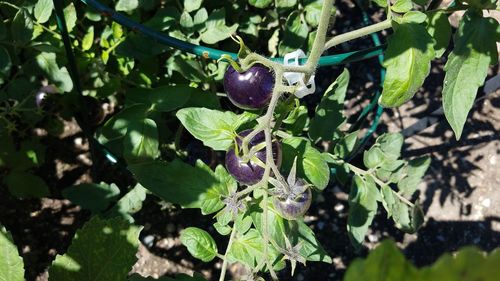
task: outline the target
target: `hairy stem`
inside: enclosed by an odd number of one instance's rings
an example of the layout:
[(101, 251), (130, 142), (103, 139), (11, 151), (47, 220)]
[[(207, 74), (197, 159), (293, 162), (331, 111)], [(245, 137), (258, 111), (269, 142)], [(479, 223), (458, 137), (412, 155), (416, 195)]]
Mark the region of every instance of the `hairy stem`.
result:
[(340, 44), (355, 39), (377, 32), (384, 30), (391, 27), (391, 19), (389, 18), (381, 22), (374, 24), (352, 31), (342, 34), (335, 36), (327, 41), (325, 45), (324, 50), (331, 48)]
[(223, 262), (221, 270), (221, 274), (219, 278), (219, 281), (224, 281), (227, 268), (227, 264), (228, 264), (227, 260), (227, 256), (230, 250), (237, 232), (235, 225), (233, 224), (228, 244), (223, 258)]

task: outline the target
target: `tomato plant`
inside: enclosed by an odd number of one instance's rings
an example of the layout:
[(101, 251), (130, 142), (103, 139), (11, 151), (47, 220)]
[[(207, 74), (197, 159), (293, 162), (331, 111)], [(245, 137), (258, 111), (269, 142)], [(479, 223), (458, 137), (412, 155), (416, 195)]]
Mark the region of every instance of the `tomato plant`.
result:
[[(417, 197), (417, 187), (432, 161), (426, 156), (403, 160), (403, 135), (397, 132), (380, 134), (372, 143), (368, 141), (378, 121), (378, 116), (367, 133), (343, 112), (351, 73), (346, 67), (337, 77), (329, 77), (329, 87), (316, 87), (315, 75), (319, 66), (343, 64), (378, 56), (385, 71), (380, 95), (376, 95), (366, 112), (399, 106), (411, 99), (429, 75), (432, 61), (447, 55), (442, 94), (444, 113), (457, 139), (461, 136), (466, 119), (490, 66), (498, 61), (496, 45), (500, 38), (499, 23), (482, 11), (498, 9), (497, 1), (456, 1), (451, 6), (439, 6), (441, 1), (409, 0), (357, 1), (359, 6), (377, 5), (385, 14), (385, 20), (329, 37), (335, 14), (334, 0), (190, 1), (106, 1), (21, 0), (0, 2), (0, 103), (0, 153), (0, 172), (3, 184), (15, 198), (64, 197), (95, 215), (76, 235), (67, 253), (57, 256), (49, 270), (50, 280), (141, 280), (141, 276), (127, 276), (135, 260), (141, 229), (132, 215), (140, 209), (148, 194), (176, 206), (199, 209), (202, 215), (211, 216), (214, 232), (192, 226), (181, 230), (180, 240), (192, 256), (204, 262), (221, 259), (220, 280), (226, 280), (228, 264), (238, 263), (248, 271), (247, 280), (257, 280), (264, 275), (276, 280), (289, 263), (293, 276), (297, 263), (316, 262), (332, 263), (332, 259), (304, 218), (318, 196), (335, 182), (349, 190), (348, 200), (349, 208), (346, 229), (354, 251), (362, 248), (369, 228), (381, 206), (400, 231), (415, 234), (424, 222), (424, 214)], [(65, 123), (74, 120), (78, 123), (94, 157), (92, 165), (105, 161), (133, 179), (125, 186), (103, 181), (97, 170), (93, 181), (58, 190), (49, 187), (39, 169), (44, 163), (45, 148), (41, 137), (32, 133), (34, 127), (50, 137), (60, 137)], [(0, 243), (15, 263), (0, 261), (0, 280), (23, 280), (22, 263), (7, 231), (0, 229)], [(390, 32), (385, 45), (338, 55), (321, 55), (340, 45), (384, 30)], [(447, 17), (454, 11), (465, 11), (454, 34)], [(368, 273), (349, 269), (345, 280), (353, 280)], [(177, 276), (175, 280), (204, 280), (201, 275)], [(190, 149), (201, 142), (206, 155)], [(218, 244), (213, 235), (227, 238), (227, 245)], [(218, 50), (235, 48), (234, 40), (239, 44), (239, 53)], [(105, 113), (103, 103), (112, 104), (114, 112)], [(366, 262), (355, 263), (352, 268), (365, 270)], [(316, 102), (307, 102), (307, 94), (318, 97)], [(453, 48), (448, 47), (453, 34)], [(112, 258), (112, 265), (102, 268)]]

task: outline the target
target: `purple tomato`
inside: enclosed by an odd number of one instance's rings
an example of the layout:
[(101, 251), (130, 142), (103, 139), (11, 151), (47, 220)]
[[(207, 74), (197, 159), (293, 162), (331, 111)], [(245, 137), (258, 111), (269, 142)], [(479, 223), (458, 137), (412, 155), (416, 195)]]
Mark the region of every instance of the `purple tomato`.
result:
[(273, 73), (266, 67), (260, 64), (256, 64), (244, 72), (240, 73), (231, 66), (229, 66), (225, 73), (223, 82), (225, 91), (232, 103), (241, 108), (249, 110), (260, 109), (267, 105), (270, 101), (275, 83), (275, 79)]
[(273, 197), (273, 203), (278, 213), (284, 218), (288, 220), (295, 220), (303, 216), (309, 208), (311, 204), (312, 199), (312, 195), (311, 191), (310, 186), (304, 179), (298, 178), (293, 185), (289, 185), (289, 191), (281, 190)]
[(54, 102), (55, 96), (51, 94), (54, 94), (58, 92), (58, 91), (56, 87), (52, 85), (48, 85), (40, 88), (38, 92), (35, 95), (35, 102), (37, 107), (46, 110), (51, 109), (51, 107), (55, 106), (55, 100)]
[[(237, 157), (234, 147), (226, 153), (225, 162), (226, 167), (229, 173), (241, 184), (250, 185), (258, 183), (263, 177), (265, 169), (253, 161), (252, 160), (244, 161), (241, 157)], [(276, 141), (274, 141), (272, 147), (274, 161), (278, 167), (281, 165), (281, 145)], [(265, 142), (265, 136), (263, 131), (254, 136), (249, 143), (249, 150), (254, 146), (258, 145)], [(264, 146), (263, 148), (255, 153), (254, 157), (257, 157), (262, 163), (266, 163), (266, 150)], [(240, 132), (237, 138), (238, 147), (241, 147), (242, 139), (252, 131), (251, 129)], [(242, 156), (242, 153), (241, 149), (239, 155)]]

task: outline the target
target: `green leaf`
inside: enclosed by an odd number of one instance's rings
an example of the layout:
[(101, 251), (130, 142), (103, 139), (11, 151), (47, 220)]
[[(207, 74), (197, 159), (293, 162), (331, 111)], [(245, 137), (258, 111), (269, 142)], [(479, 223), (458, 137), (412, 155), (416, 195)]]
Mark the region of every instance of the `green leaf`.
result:
[(401, 154), (401, 150), (404, 142), (404, 136), (400, 133), (385, 133), (378, 137), (376, 141), (377, 147), (378, 145), (388, 160), (395, 160), (399, 158)]
[(4, 40), (6, 38), (7, 34), (7, 25), (0, 25), (0, 40)]
[(383, 90), (381, 98), (379, 102), (383, 107), (395, 107), (400, 105), (411, 99), (415, 93), (423, 83), (430, 70), (430, 60), (434, 57), (433, 42), (432, 38), (423, 26), (415, 23), (404, 23), (400, 24), (393, 22), (394, 33), (388, 40), (388, 47), (385, 53), (385, 59), (383, 64), (387, 69), (387, 74), (383, 86)]
[(70, 3), (69, 5), (65, 7), (63, 11), (65, 19), (68, 32), (71, 32), (76, 25), (77, 17), (77, 13), (75, 7), (73, 3)]
[(387, 1), (385, 0), (371, 0), (371, 1), (376, 3), (379, 6), (385, 8), (383, 7), (387, 7)]
[(248, 2), (249, 4), (258, 8), (265, 8), (269, 6), (273, 1), (274, 0), (248, 0)]
[(398, 182), (398, 188), (404, 196), (412, 196), (421, 180), (431, 163), (431, 158), (428, 156), (423, 156), (418, 158), (410, 160), (407, 165), (403, 170), (403, 173), (407, 175)]
[(483, 18), (482, 16), (471, 11), (467, 11), (464, 15), (460, 23), (454, 39), (455, 46), (446, 63), (445, 68), (446, 73), (444, 81), (443, 92), (443, 108), (446, 117), (455, 134), (457, 140), (461, 137), (462, 131), (468, 114), (474, 103), (478, 88), (483, 84), (489, 68), (489, 65), (497, 62), (497, 56), (496, 41), (494, 35), (496, 31), (498, 24), (493, 18)]
[(184, 0), (184, 10), (188, 12), (191, 12), (199, 9), (200, 8), (203, 1), (204, 0)]
[(242, 235), (236, 237), (230, 250), (228, 254), (228, 261), (234, 262), (238, 261), (243, 263), (252, 268), (257, 266), (261, 260), (265, 259), (264, 254), (264, 243), (263, 239), (260, 234), (256, 229), (250, 229), (246, 234)]
[[(278, 214), (273, 205), (269, 199), (268, 204), (268, 218), (267, 216), (268, 233), (269, 237), (280, 247), (285, 248), (286, 246), (283, 233), (286, 233), (286, 229), (285, 220)], [(263, 235), (265, 226), (264, 222), (263, 213), (263, 204), (262, 200), (260, 204), (255, 204), (250, 206), (249, 211), (253, 221), (255, 228)]]
[(43, 180), (43, 179), (33, 174), (28, 172), (19, 171), (15, 171), (10, 173), (4, 178), (4, 182), (7, 186), (11, 194), (19, 198), (39, 198), (49, 196), (50, 194), (49, 188)]
[(81, 206), (82, 208), (90, 210), (93, 214), (104, 210), (108, 207), (110, 203), (114, 201), (120, 193), (120, 189), (114, 184), (109, 185), (105, 183), (98, 184), (92, 183), (86, 183), (77, 185), (64, 189), (62, 193), (65, 198), (69, 200), (73, 203)]
[(487, 256), (479, 249), (473, 246), (468, 246), (461, 249), (456, 253), (447, 253), (441, 256), (432, 266), (421, 269), (420, 276), (420, 280), (424, 281), (457, 280), (479, 280), (492, 281), (496, 280), (500, 271), (498, 266), (500, 259), (500, 249), (498, 248), (488, 256)]
[(428, 18), (426, 23), (427, 25), (427, 31), (435, 41), (434, 45), (435, 53), (435, 57), (439, 58), (443, 55), (447, 48), (449, 44), (452, 32), (450, 24), (448, 18), (448, 14), (444, 12), (436, 11), (438, 12), (429, 13)]
[(388, 217), (392, 217), (395, 223), (396, 227), (408, 233), (415, 233), (419, 229), (423, 222), (423, 213), (417, 201), (413, 207), (409, 206), (393, 193), (395, 192), (388, 186), (386, 185), (381, 188), (382, 198), (384, 199), (382, 200), (384, 207), (388, 213)]
[(234, 24), (231, 26), (227, 26), (225, 20), (225, 10), (223, 7), (222, 9), (214, 10), (209, 16), (206, 22), (206, 29), (201, 35), (201, 40), (205, 43), (210, 44), (214, 44), (225, 39), (229, 38), (231, 34), (233, 34), (238, 29), (238, 24)]
[(311, 145), (310, 141), (304, 138), (294, 137), (283, 139), (282, 145), (283, 153), (283, 169), (290, 170), (294, 160), (297, 156), (297, 174), (298, 176), (306, 179), (313, 184), (316, 189), (323, 190), (328, 185), (330, 177), (330, 171), (327, 163), (321, 153)]
[(194, 59), (189, 59), (178, 56), (174, 56), (167, 60), (167, 66), (169, 70), (179, 72), (183, 77), (192, 82), (200, 83), (201, 82), (207, 81), (207, 77), (205, 71), (201, 67), (199, 61)]
[(297, 4), (297, 0), (275, 0), (275, 6), (278, 8), (289, 8), (293, 7)]
[(59, 67), (56, 61), (56, 53), (49, 53), (43, 52), (36, 56), (36, 61), (38, 65), (42, 70), (47, 75), (51, 82), (52, 82), (61, 90), (65, 92), (70, 92), (73, 88), (73, 83), (70, 76), (68, 71), (65, 66)]
[(117, 11), (121, 11), (130, 12), (139, 7), (139, 1), (137, 0), (118, 0), (117, 4), (116, 2), (115, 10)]
[(413, 6), (412, 1), (410, 0), (396, 0), (394, 4), (392, 5), (391, 6), (391, 10), (398, 13), (405, 13), (411, 10)]
[(377, 200), (381, 198), (373, 180), (371, 177), (363, 178), (357, 175), (353, 177), (351, 188), (349, 195), (349, 209), (347, 225), (348, 234), (352, 244), (355, 248), (359, 249), (362, 245), (368, 229), (372, 222), (377, 210)]
[(159, 154), (159, 149), (158, 130), (155, 121), (151, 119), (146, 118), (144, 119), (134, 120), (128, 125), (128, 129), (124, 139), (124, 150), (123, 155), (129, 164), (137, 163), (154, 160)]
[(129, 273), (137, 259), (136, 256), (139, 244), (138, 237), (142, 227), (131, 225), (125, 220), (118, 218), (103, 220), (98, 217), (93, 217), (90, 221), (85, 224), (82, 229), (78, 230), (67, 252), (63, 255), (57, 255), (55, 260), (49, 270), (50, 281), (116, 280), (126, 280)]
[(314, 0), (307, 4), (304, 8), (306, 22), (312, 27), (317, 27), (319, 23), (322, 7), (322, 1), (320, 0)]
[(142, 120), (147, 116), (147, 112), (150, 107), (149, 105), (139, 104), (135, 104), (137, 105), (127, 107), (122, 110), (116, 114), (105, 123), (102, 127), (98, 133), (98, 139), (102, 144), (106, 144), (114, 142), (118, 142), (120, 145), (118, 149), (114, 149), (110, 148), (114, 153), (121, 154), (123, 151), (123, 138), (127, 132), (129, 124), (138, 119)]
[(279, 44), (279, 54), (283, 55), (289, 52), (302, 48), (306, 40), (309, 31), (306, 23), (302, 21), (299, 11), (294, 11), (287, 18), (284, 30), (283, 40)]
[[(297, 221), (298, 226), (296, 235), (298, 239), (297, 243), (301, 245), (300, 251), (301, 255), (309, 261), (319, 261), (327, 263), (333, 262), (331, 258), (319, 243), (310, 227), (306, 225), (303, 221)], [(294, 222), (287, 221), (286, 224), (293, 224)], [(288, 226), (291, 228), (294, 226)]]
[(455, 253), (446, 253), (439, 258), (434, 264), (417, 270), (410, 262), (405, 259), (403, 255), (392, 240), (385, 240), (374, 250), (372, 250), (366, 259), (357, 259), (349, 266), (344, 277), (344, 281), (356, 281), (360, 280), (373, 281), (385, 280), (388, 281), (415, 281), (470, 280), (480, 280), (491, 281), (496, 280), (500, 270), (497, 265), (500, 260), (500, 251), (498, 248), (489, 255), (485, 255), (481, 250), (475, 247), (468, 246), (461, 249)]
[(201, 162), (196, 164), (202, 168), (210, 174), (216, 178), (216, 183), (210, 187), (210, 189), (206, 192), (201, 204), (201, 209), (203, 215), (214, 213), (218, 211), (224, 207), (224, 204), (221, 199), (237, 191), (237, 183), (235, 179), (228, 173), (222, 165), (218, 165), (216, 168), (215, 173), (212, 172), (210, 168)]
[(379, 147), (375, 146), (365, 151), (364, 150), (363, 159), (364, 164), (367, 168), (371, 169), (375, 168), (379, 166), (384, 162), (385, 158), (383, 151), (379, 148)]
[(184, 11), (181, 15), (180, 22), (179, 22), (182, 27), (187, 28), (191, 28), (194, 26), (193, 19), (190, 14), (186, 11)]
[(143, 202), (146, 197), (146, 190), (141, 184), (136, 184), (136, 186), (121, 198), (106, 215), (110, 218), (115, 217), (121, 217), (131, 223), (135, 222), (131, 215), (139, 211), (142, 207)]
[(11, 25), (12, 38), (13, 38), (15, 42), (21, 45), (25, 45), (30, 42), (33, 36), (34, 30), (33, 22), (28, 11), (24, 8), (19, 9), (14, 18)]
[(87, 30), (87, 31), (82, 40), (82, 50), (85, 51), (89, 50), (92, 47), (94, 39), (94, 26), (90, 26)]
[(113, 37), (116, 39), (120, 39), (123, 35), (123, 28), (120, 24), (116, 22), (112, 22), (112, 29)]
[(39, 23), (44, 23), (48, 21), (52, 13), (53, 7), (53, 1), (51, 0), (40, 0), (35, 4), (34, 11), (34, 15), (36, 19)]
[(173, 162), (167, 164), (162, 162), (153, 162), (130, 165), (129, 167), (136, 177), (139, 183), (146, 188), (165, 201), (178, 204), (186, 208), (201, 208), (203, 214), (212, 213), (221, 209), (224, 205), (220, 200), (221, 196), (226, 196), (231, 192), (235, 191), (234, 181), (230, 180), (222, 167), (214, 174), (209, 167), (199, 160), (196, 167), (191, 166), (175, 159)]
[[(208, 14), (206, 9), (204, 8), (200, 8), (195, 14), (193, 18), (193, 22), (195, 26), (195, 28), (199, 28), (201, 29), (205, 26), (203, 24), (208, 20)], [(196, 27), (199, 26), (201, 27)], [(203, 25), (203, 27), (201, 26)]]
[(0, 264), (0, 280), (9, 281), (24, 281), (24, 265), (23, 260), (20, 256), (17, 248), (13, 241), (11, 234), (0, 224), (0, 257), (1, 255)]
[(12, 68), (12, 63), (11, 58), (8, 51), (4, 47), (0, 46), (0, 77), (2, 77), (1, 74), (3, 74), (6, 76), (8, 76), (10, 72), (11, 66)]
[(196, 138), (202, 141), (207, 146), (215, 150), (227, 151), (233, 143), (236, 133), (237, 128), (241, 125), (254, 119), (256, 116), (249, 113), (245, 113), (238, 115), (230, 111), (224, 112), (216, 110), (212, 110), (205, 108), (193, 108), (184, 108), (178, 111), (176, 115), (186, 129)]
[(201, 260), (205, 262), (209, 262), (217, 255), (218, 251), (217, 246), (214, 240), (209, 233), (201, 229), (194, 227), (189, 227), (180, 232), (180, 239), (183, 245), (186, 246), (189, 252), (192, 256)]
[(377, 281), (381, 280), (388, 281), (412, 281), (417, 280), (417, 270), (408, 262), (392, 240), (384, 240), (377, 248), (371, 252), (365, 260), (359, 259), (355, 260), (348, 268), (344, 277), (344, 281), (357, 281), (361, 280), (368, 281)]
[(151, 106), (155, 111), (166, 112), (174, 110), (184, 105), (189, 100), (192, 95), (201, 91), (200, 89), (195, 88), (180, 84), (173, 86), (162, 86), (155, 88), (135, 88), (127, 90), (126, 103), (131, 105), (136, 104), (145, 104)]
[(405, 23), (414, 23), (419, 24), (423, 23), (427, 20), (427, 16), (425, 13), (418, 11), (408, 11), (403, 15), (402, 22)]
[(344, 159), (348, 157), (354, 150), (357, 144), (357, 142), (358, 138), (357, 138), (359, 131), (355, 131), (353, 132), (348, 134), (342, 137), (339, 142), (335, 144), (334, 150), (334, 154), (338, 156), (339, 158)]
[(334, 139), (338, 128), (345, 121), (345, 117), (342, 112), (344, 105), (345, 98), (350, 75), (347, 69), (344, 70), (330, 86), (329, 86), (316, 110), (315, 116), (311, 120), (309, 130), (309, 134), (313, 140), (321, 139), (325, 141), (329, 141)]

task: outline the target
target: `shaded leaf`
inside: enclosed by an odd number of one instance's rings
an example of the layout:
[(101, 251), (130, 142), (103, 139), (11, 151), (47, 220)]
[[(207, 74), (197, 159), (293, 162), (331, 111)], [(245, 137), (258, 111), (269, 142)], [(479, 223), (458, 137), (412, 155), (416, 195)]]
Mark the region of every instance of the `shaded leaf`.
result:
[(317, 108), (314, 118), (311, 119), (309, 130), (309, 134), (313, 140), (321, 139), (327, 141), (334, 140), (338, 127), (345, 121), (345, 117), (342, 111), (344, 106), (344, 102), (350, 75), (347, 69), (346, 68), (328, 88), (325, 92), (320, 103)]
[(33, 36), (34, 29), (33, 22), (27, 10), (23, 8), (19, 9), (14, 18), (11, 25), (12, 37), (16, 43), (21, 45), (25, 45), (30, 42)]
[(49, 53), (43, 52), (36, 56), (36, 61), (39, 67), (43, 70), (50, 80), (52, 82), (61, 90), (65, 92), (70, 92), (73, 88), (73, 83), (68, 71), (65, 66), (60, 68), (56, 61), (56, 53)]
[(306, 179), (313, 184), (315, 188), (322, 190), (327, 186), (330, 178), (330, 173), (328, 165), (321, 153), (311, 145), (310, 141), (304, 138), (294, 137), (283, 139), (282, 145), (283, 153), (283, 169), (290, 170), (294, 160), (297, 156), (297, 174), (298, 176)]
[(98, 184), (92, 183), (85, 183), (77, 185), (64, 189), (62, 193), (64, 197), (69, 200), (73, 203), (81, 206), (82, 208), (87, 209), (94, 213), (105, 210), (111, 202), (115, 200), (120, 193), (119, 188), (114, 184), (109, 185), (105, 183)]
[(138, 239), (141, 228), (130, 224), (125, 220), (118, 218), (103, 220), (98, 217), (93, 217), (90, 221), (85, 224), (82, 229), (78, 230), (67, 252), (63, 255), (57, 255), (55, 260), (49, 270), (50, 281), (116, 280), (126, 280), (129, 273), (137, 259), (136, 254), (138, 249), (139, 243)]
[(447, 48), (449, 44), (452, 32), (450, 23), (449, 22), (447, 13), (441, 12), (437, 12), (429, 13), (428, 18), (426, 23), (427, 25), (427, 31), (435, 41), (434, 45), (435, 53), (435, 57), (439, 58), (443, 55)]
[(134, 188), (127, 192), (110, 210), (107, 214), (107, 217), (121, 217), (133, 224), (134, 218), (130, 215), (139, 211), (142, 207), (143, 202), (146, 197), (146, 189), (139, 184), (136, 184)]
[(231, 26), (227, 26), (225, 20), (225, 9), (223, 8), (214, 11), (209, 15), (206, 24), (206, 29), (201, 35), (201, 40), (205, 43), (210, 44), (214, 44), (225, 39), (229, 38), (231, 34), (237, 31), (238, 24), (234, 24)]
[(196, 167), (191, 166), (175, 159), (172, 163), (157, 162), (153, 162), (130, 165), (130, 169), (134, 174), (140, 184), (165, 201), (178, 204), (186, 208), (201, 208), (204, 214), (216, 212), (224, 206), (220, 198), (226, 196), (231, 192), (235, 191), (234, 183), (221, 168), (215, 173), (210, 170), (202, 161), (198, 161)]
[(349, 208), (347, 226), (349, 237), (354, 247), (359, 249), (363, 243), (365, 237), (367, 233), (368, 229), (372, 222), (377, 209), (377, 201), (380, 197), (379, 193), (373, 180), (371, 177), (363, 178), (357, 175), (353, 177), (351, 188), (349, 195)]
[(279, 45), (278, 49), (281, 56), (289, 52), (302, 48), (306, 40), (309, 31), (306, 23), (302, 21), (299, 11), (293, 11), (288, 17), (285, 25), (283, 38)]
[(159, 149), (158, 130), (155, 121), (147, 118), (145, 119), (134, 120), (128, 124), (128, 129), (124, 139), (124, 150), (123, 155), (129, 164), (137, 163), (154, 160), (159, 154)]
[(361, 280), (368, 281), (378, 281), (382, 280), (387, 281), (413, 281), (417, 279), (417, 270), (408, 262), (392, 240), (385, 240), (374, 250), (370, 252), (370, 253), (366, 259), (358, 259), (351, 263), (344, 277), (344, 281), (357, 281)]
[(48, 187), (43, 179), (31, 173), (22, 171), (15, 171), (10, 173), (4, 178), (4, 182), (7, 186), (11, 194), (19, 198), (39, 198), (49, 196), (50, 192)]

